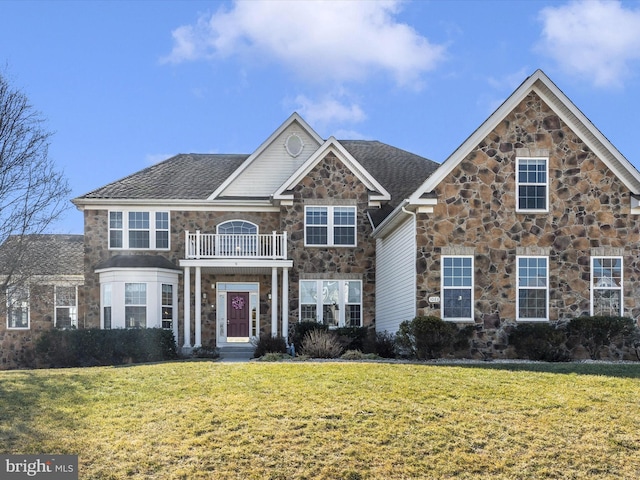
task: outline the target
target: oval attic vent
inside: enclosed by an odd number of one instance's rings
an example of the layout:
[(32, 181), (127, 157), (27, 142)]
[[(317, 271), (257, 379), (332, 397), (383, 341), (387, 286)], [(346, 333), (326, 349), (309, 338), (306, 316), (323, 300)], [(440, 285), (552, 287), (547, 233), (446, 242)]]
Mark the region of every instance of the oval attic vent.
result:
[(287, 137), (285, 143), (285, 147), (288, 153), (293, 157), (297, 157), (302, 152), (304, 147), (304, 143), (300, 137), (295, 132)]

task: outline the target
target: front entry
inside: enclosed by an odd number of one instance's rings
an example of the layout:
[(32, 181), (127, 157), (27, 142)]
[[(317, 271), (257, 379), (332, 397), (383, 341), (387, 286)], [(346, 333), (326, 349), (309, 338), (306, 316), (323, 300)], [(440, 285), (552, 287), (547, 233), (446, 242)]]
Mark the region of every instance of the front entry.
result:
[(227, 338), (236, 338), (240, 337), (247, 338), (249, 337), (249, 321), (250, 315), (249, 292), (227, 292)]

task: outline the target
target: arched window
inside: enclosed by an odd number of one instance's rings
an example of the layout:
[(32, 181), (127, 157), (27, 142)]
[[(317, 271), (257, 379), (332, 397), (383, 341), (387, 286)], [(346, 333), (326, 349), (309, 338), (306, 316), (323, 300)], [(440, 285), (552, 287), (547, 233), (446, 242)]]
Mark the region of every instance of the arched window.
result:
[(217, 228), (217, 233), (220, 234), (230, 235), (231, 234), (239, 234), (256, 235), (258, 232), (258, 227), (253, 223), (241, 220), (232, 220), (219, 224)]
[(242, 257), (249, 256), (253, 257), (257, 255), (257, 251), (258, 237), (257, 238), (258, 229), (257, 225), (247, 221), (241, 220), (231, 220), (218, 225), (217, 229), (218, 247), (218, 254), (225, 256)]

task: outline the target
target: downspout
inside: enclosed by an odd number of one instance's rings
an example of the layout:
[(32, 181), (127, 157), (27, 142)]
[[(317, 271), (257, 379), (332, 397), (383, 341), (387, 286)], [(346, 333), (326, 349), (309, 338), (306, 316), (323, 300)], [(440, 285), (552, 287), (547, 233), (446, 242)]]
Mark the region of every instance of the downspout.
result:
[[(417, 317), (417, 254), (418, 256), (417, 247), (417, 234), (416, 230), (417, 222), (417, 213), (407, 210), (403, 204), (401, 208), (405, 214), (413, 215), (414, 226), (413, 249), (415, 257), (414, 258), (413, 286), (414, 290), (414, 300), (413, 318)], [(409, 203), (408, 200), (405, 200), (406, 203)]]

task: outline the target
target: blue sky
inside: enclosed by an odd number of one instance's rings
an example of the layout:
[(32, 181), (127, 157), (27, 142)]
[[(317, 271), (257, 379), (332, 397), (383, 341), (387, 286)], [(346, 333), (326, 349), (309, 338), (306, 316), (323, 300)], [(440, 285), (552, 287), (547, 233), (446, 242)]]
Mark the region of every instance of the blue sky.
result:
[[(376, 139), (442, 163), (528, 75), (540, 67), (632, 163), (640, 168), (640, 1), (442, 1), (248, 1), (0, 1), (0, 67), (14, 87), (21, 89), (47, 120), (47, 128), (54, 131), (49, 154), (69, 177), (73, 198), (178, 153), (251, 153), (295, 110), (322, 136), (334, 135), (340, 139)], [(82, 233), (82, 215), (73, 207), (55, 232)]]

